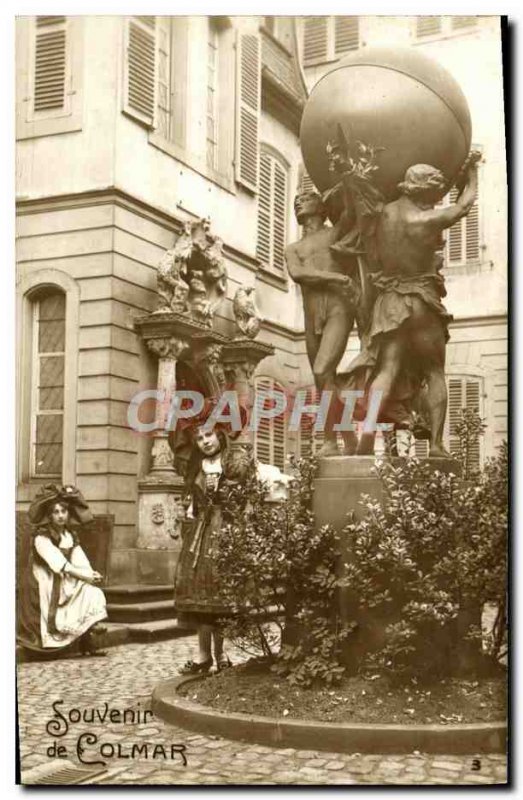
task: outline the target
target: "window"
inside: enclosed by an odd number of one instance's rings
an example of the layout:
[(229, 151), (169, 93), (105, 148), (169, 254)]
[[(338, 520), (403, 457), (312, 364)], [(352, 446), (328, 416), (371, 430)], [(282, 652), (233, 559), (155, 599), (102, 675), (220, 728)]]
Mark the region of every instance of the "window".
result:
[[(255, 436), (254, 450), (255, 458), (263, 463), (271, 464), (278, 467), (283, 471), (285, 467), (286, 449), (286, 435), (285, 412), (280, 415), (270, 419), (264, 418), (260, 419)], [(271, 401), (266, 394), (280, 393), (284, 395), (284, 390), (271, 378), (258, 376), (255, 380), (255, 402), (258, 409), (270, 410), (271, 406)]]
[(260, 157), (260, 182), (258, 200), (258, 230), (256, 255), (265, 265), (284, 271), (284, 253), (286, 245), (287, 224), (287, 189), (288, 181), (287, 170), (282, 161), (266, 150), (262, 150)]
[(337, 59), (346, 53), (359, 48), (360, 42), (359, 16), (348, 16), (314, 17), (304, 18), (303, 37), (303, 64), (307, 66)]
[(33, 301), (32, 348), (33, 355), (32, 368), (31, 415), (31, 444), (30, 473), (31, 477), (45, 477), (62, 479), (63, 441), (64, 388), (65, 351), (65, 293), (55, 290), (40, 295)]
[(422, 39), (429, 38), (457, 33), (476, 27), (478, 18), (474, 16), (449, 16), (445, 17), (439, 16), (417, 16), (415, 26), (415, 35), (417, 39)]
[[(189, 36), (189, 17), (156, 17), (157, 54), (156, 107), (154, 127), (149, 136), (150, 142), (208, 178), (229, 189), (233, 188), (233, 178), (235, 135), (235, 34), (228, 17), (205, 17), (201, 19), (201, 36)], [(257, 180), (257, 146), (258, 126), (256, 120), (254, 141), (250, 143), (245, 130), (241, 147), (242, 153), (256, 155), (256, 163), (241, 167), (252, 180)], [(190, 49), (198, 56), (198, 66), (189, 73), (188, 64), (194, 62)], [(197, 83), (194, 93), (191, 80)], [(190, 138), (187, 133), (189, 129), (194, 133)], [(192, 92), (197, 99), (191, 100)]]

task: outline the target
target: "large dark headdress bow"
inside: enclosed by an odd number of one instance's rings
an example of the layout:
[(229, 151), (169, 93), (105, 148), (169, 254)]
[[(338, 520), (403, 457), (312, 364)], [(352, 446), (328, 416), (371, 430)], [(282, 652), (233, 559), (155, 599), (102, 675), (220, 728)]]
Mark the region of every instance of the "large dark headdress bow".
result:
[(82, 494), (76, 487), (69, 485), (58, 487), (54, 484), (45, 484), (38, 492), (28, 511), (29, 518), (32, 523), (37, 525), (43, 521), (47, 516), (52, 506), (56, 503), (62, 503), (67, 507), (71, 521), (75, 521), (80, 524), (84, 524), (92, 520), (93, 516)]

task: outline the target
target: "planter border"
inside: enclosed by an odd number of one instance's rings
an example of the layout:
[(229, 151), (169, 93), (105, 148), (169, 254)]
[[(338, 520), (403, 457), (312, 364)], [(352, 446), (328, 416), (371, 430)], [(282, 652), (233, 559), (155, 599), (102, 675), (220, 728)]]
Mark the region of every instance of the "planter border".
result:
[(411, 753), (416, 750), (422, 753), (441, 754), (453, 754), (506, 753), (507, 724), (502, 722), (448, 725), (420, 725), (345, 723), (334, 723), (306, 720), (292, 720), (254, 715), (216, 711), (191, 701), (179, 694), (180, 686), (203, 680), (200, 676), (181, 677), (159, 683), (152, 693), (152, 710), (155, 715), (174, 725), (205, 734), (216, 735), (229, 739), (269, 746), (346, 753)]

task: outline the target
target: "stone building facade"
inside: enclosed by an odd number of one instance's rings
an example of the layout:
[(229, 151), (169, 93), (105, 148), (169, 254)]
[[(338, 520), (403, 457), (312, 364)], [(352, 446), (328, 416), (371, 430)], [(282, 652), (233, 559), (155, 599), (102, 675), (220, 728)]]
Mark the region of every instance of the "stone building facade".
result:
[[(492, 454), (506, 432), (506, 190), (499, 24), (497, 18), (476, 18), (452, 29), (448, 18), (439, 18), (424, 32), (415, 18), (335, 18), (43, 16), (17, 19), (17, 222), (18, 504), (25, 510), (41, 484), (52, 480), (78, 484), (95, 513), (115, 515), (107, 578), (112, 585), (165, 582), (160, 551), (140, 546), (137, 500), (139, 483), (150, 468), (151, 439), (130, 429), (127, 417), (129, 403), (139, 390), (157, 386), (157, 360), (145, 346), (133, 323), (140, 316), (155, 309), (158, 262), (188, 222), (209, 216), (212, 233), (222, 240), (229, 278), (226, 298), (215, 318), (215, 330), (227, 336), (233, 332), (232, 298), (239, 286), (254, 286), (262, 323), (258, 341), (274, 346), (274, 354), (261, 361), (254, 376), (258, 387), (278, 387), (288, 395), (312, 383), (305, 351), (300, 289), (287, 277), (282, 250), (300, 234), (292, 212), (292, 198), (304, 178), (299, 149), (299, 122), (308, 90), (328, 66), (354, 47), (396, 43), (422, 47), (448, 67), (463, 87), (471, 106), (475, 141), (485, 152), (477, 214), (450, 235), (446, 273), (449, 308), (455, 316), (448, 353), (451, 400), (455, 407), (476, 402), (489, 425), (479, 457)], [(257, 457), (284, 468), (287, 453), (307, 452), (312, 442), (306, 432), (292, 433), (282, 417), (260, 428), (255, 444)], [(351, 340), (346, 358), (356, 350), (356, 341)], [(488, 92), (489, 113), (484, 108), (484, 91)]]

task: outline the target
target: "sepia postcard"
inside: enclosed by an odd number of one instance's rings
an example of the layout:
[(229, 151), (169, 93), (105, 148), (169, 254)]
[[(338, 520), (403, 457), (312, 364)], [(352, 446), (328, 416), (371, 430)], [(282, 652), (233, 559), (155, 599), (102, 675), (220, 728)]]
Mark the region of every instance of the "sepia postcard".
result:
[(508, 279), (506, 125), (508, 18), (494, 15), (349, 16), (143, 15), (62, 14), (16, 17), (16, 656), (18, 733), (17, 783), (27, 786), (502, 786), (508, 784)]

